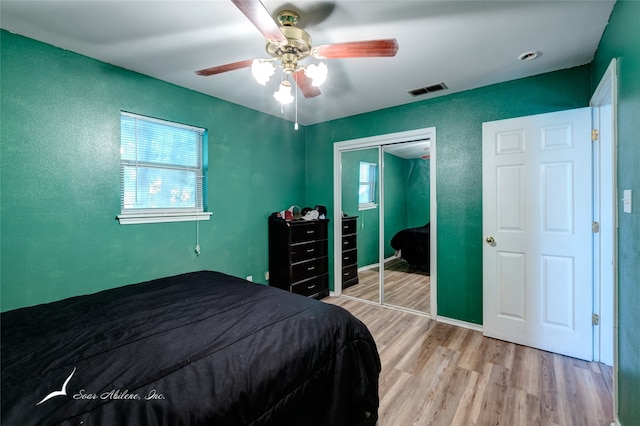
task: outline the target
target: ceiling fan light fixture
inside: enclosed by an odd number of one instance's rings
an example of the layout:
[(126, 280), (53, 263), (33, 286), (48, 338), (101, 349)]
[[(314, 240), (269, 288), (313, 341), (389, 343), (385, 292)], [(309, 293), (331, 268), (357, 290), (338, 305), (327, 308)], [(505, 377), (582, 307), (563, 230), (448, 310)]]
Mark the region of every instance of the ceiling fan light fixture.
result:
[(285, 80), (280, 83), (279, 90), (274, 93), (273, 97), (282, 104), (288, 104), (292, 102), (294, 98), (291, 92), (292, 87), (290, 81)]
[(326, 80), (328, 74), (328, 70), (327, 65), (321, 62), (317, 64), (311, 64), (305, 69), (305, 73), (308, 77), (312, 79), (312, 85), (315, 87), (320, 87)]
[[(275, 72), (280, 67), (284, 82), (281, 82), (279, 89), (273, 95), (282, 105), (296, 101), (296, 112), (297, 108), (298, 89), (306, 99), (313, 98), (321, 94), (319, 87), (326, 81), (328, 70), (324, 63), (316, 63), (306, 67), (298, 63), (312, 55), (316, 60), (379, 57), (394, 57), (398, 50), (397, 39), (383, 39), (333, 43), (313, 47), (311, 35), (297, 25), (299, 17), (297, 12), (290, 10), (284, 10), (279, 13), (277, 19), (273, 19), (261, 0), (231, 0), (234, 4), (262, 34), (266, 40), (265, 50), (271, 59), (248, 59), (195, 71), (196, 75), (209, 76), (231, 71), (251, 67), (252, 74), (258, 83), (265, 86)], [(296, 89), (295, 97), (291, 94), (292, 84), (289, 80), (295, 81)]]
[(275, 72), (275, 68), (271, 62), (270, 62), (257, 59), (252, 62), (251, 70), (252, 74), (258, 83), (264, 86)]

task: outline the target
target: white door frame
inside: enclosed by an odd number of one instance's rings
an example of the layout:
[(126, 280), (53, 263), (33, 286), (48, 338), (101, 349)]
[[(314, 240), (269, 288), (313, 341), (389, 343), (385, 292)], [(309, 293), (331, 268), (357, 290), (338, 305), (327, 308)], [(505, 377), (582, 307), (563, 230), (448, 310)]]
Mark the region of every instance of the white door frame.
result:
[[(594, 150), (594, 171), (595, 178), (594, 186), (597, 191), (594, 195), (594, 221), (600, 221), (600, 206), (612, 208), (612, 223), (601, 224), (599, 233), (594, 235), (594, 247), (598, 251), (594, 253), (594, 312), (600, 316), (600, 325), (594, 328), (594, 359), (601, 362), (601, 344), (613, 344), (613, 390), (614, 418), (618, 425), (618, 398), (617, 394), (618, 380), (618, 273), (617, 240), (618, 219), (617, 205), (617, 174), (616, 170), (617, 144), (617, 60), (613, 58), (598, 85), (590, 101), (590, 106), (594, 108), (595, 128), (606, 127), (610, 128), (609, 135), (601, 132)], [(601, 115), (599, 109), (604, 106), (611, 106), (606, 115)], [(613, 261), (612, 270), (603, 268), (604, 263)], [(602, 159), (609, 159), (612, 164), (603, 164), (599, 167)], [(614, 306), (602, 306), (610, 303)]]
[[(383, 145), (413, 141), (428, 138), (431, 144), (430, 149), (430, 236), (430, 275), (431, 279), (430, 292), (431, 304), (428, 316), (432, 318), (437, 318), (437, 210), (436, 187), (436, 127), (425, 128), (370, 137), (335, 142), (333, 146), (334, 182), (334, 208), (333, 217), (335, 218), (333, 226), (334, 230), (334, 293), (337, 297), (342, 294), (342, 258), (338, 255), (341, 251), (342, 228), (340, 219), (342, 215), (341, 159), (341, 152), (357, 149), (372, 148), (379, 147), (381, 152)], [(379, 207), (381, 212), (384, 211), (384, 198), (382, 190)], [(385, 226), (382, 218), (379, 226)], [(381, 264), (385, 260), (380, 258)], [(381, 244), (384, 239), (380, 238)]]

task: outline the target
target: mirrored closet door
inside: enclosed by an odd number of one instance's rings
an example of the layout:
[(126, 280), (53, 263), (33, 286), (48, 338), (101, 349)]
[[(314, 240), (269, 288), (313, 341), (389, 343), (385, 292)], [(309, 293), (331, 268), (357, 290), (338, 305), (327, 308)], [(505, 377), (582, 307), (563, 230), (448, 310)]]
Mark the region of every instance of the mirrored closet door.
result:
[(431, 208), (432, 192), (430, 151), (433, 140), (430, 131), (424, 131), (416, 141), (415, 132), (404, 132), (405, 141), (382, 137), (338, 143), (334, 158), (340, 173), (333, 174), (336, 181), (336, 217), (344, 216), (339, 224), (333, 228), (341, 234), (336, 233), (336, 288), (340, 288), (343, 295), (426, 314), (434, 314), (435, 297), (430, 285), (432, 273), (431, 262), (436, 257), (432, 252), (431, 219), (435, 214)]
[[(342, 258), (342, 288), (343, 294), (369, 301), (380, 303), (380, 274), (379, 263), (380, 220), (379, 207), (380, 192), (379, 177), (379, 147), (346, 151), (341, 154), (342, 222), (341, 252)], [(357, 281), (351, 275), (353, 268), (347, 269), (356, 259), (356, 267)], [(353, 240), (357, 251), (353, 252)]]
[(419, 142), (407, 142), (383, 146), (383, 180), (384, 199), (383, 208), (384, 226), (383, 247), (384, 264), (382, 280), (384, 295), (383, 303), (429, 314), (430, 304), (430, 160), (429, 154), (430, 144), (428, 140)]

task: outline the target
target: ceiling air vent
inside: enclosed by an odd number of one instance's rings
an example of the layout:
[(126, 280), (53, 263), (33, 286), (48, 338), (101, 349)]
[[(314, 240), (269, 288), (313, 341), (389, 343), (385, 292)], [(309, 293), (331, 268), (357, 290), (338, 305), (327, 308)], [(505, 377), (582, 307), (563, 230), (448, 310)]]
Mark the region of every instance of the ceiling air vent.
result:
[(418, 96), (442, 90), (447, 89), (447, 86), (442, 82), (435, 84), (425, 87), (412, 90), (411, 90), (407, 93), (410, 93), (413, 97)]

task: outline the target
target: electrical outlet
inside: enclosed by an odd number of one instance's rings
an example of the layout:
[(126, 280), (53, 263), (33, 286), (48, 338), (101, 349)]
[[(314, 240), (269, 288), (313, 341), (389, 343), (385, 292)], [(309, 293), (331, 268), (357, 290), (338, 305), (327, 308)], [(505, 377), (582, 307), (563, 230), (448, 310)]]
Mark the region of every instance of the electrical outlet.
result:
[(270, 276), (269, 271), (266, 271), (264, 275), (265, 275), (265, 280), (269, 280)]
[(253, 277), (250, 275), (246, 277), (246, 280), (251, 282), (253, 281)]
[(624, 190), (623, 193), (623, 200), (622, 198), (623, 204), (623, 211), (626, 213), (632, 213), (632, 190), (628, 189), (630, 190)]

